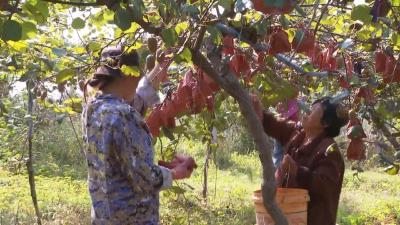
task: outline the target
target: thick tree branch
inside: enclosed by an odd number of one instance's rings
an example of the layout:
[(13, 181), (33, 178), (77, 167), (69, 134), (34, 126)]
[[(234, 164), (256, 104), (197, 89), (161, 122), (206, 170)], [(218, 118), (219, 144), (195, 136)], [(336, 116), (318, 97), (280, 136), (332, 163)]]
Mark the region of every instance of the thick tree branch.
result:
[(41, 225), (41, 215), (39, 209), (36, 192), (34, 175), (33, 164), (32, 142), (33, 132), (33, 122), (32, 118), (33, 106), (33, 98), (31, 89), (31, 85), (32, 81), (28, 80), (26, 83), (26, 85), (28, 93), (28, 111), (27, 109), (28, 115), (28, 132), (27, 136), (28, 142), (28, 155), (27, 166), (29, 181), (31, 196), (33, 204), (35, 209), (36, 217), (36, 221), (38, 225)]
[(54, 0), (44, 0), (42, 1), (53, 3), (69, 5), (76, 6), (99, 6), (104, 5), (104, 3), (100, 1), (92, 2), (76, 2), (70, 1)]
[(274, 174), (275, 169), (272, 160), (272, 154), (261, 122), (255, 112), (252, 106), (249, 94), (240, 84), (238, 80), (221, 60), (216, 57), (212, 57), (210, 61), (206, 58), (198, 51), (191, 50), (193, 63), (200, 68), (206, 73), (226, 91), (230, 95), (238, 102), (242, 114), (246, 120), (248, 125), (248, 128), (254, 139), (257, 146), (258, 151), (263, 170), (263, 174), (262, 193), (264, 201), (264, 205), (276, 224), (283, 225), (288, 224), (287, 220), (275, 201), (276, 185)]

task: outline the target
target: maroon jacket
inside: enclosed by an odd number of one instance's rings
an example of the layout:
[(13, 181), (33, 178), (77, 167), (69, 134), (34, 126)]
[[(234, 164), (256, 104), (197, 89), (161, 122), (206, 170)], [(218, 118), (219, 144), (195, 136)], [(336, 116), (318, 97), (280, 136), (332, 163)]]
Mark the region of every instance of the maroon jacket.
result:
[(335, 225), (337, 211), (342, 184), (344, 171), (344, 163), (343, 158), (334, 140), (322, 134), (309, 143), (304, 145), (303, 142), (305, 135), (304, 131), (300, 128), (296, 128), (295, 124), (286, 120), (276, 118), (268, 112), (264, 112), (264, 117), (263, 124), (265, 132), (270, 136), (278, 140), (285, 148), (285, 152), (291, 156), (296, 161), (298, 166), (298, 170), (295, 176), (289, 177), (288, 181), (283, 184), (284, 187), (308, 189), (310, 200), (308, 204), (308, 225)]

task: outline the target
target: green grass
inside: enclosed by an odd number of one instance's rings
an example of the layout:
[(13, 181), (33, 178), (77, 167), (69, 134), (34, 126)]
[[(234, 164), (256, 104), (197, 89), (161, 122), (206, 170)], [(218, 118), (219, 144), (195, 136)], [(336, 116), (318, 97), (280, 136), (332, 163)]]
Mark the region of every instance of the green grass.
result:
[[(261, 168), (257, 154), (242, 155), (235, 153), (220, 151), (215, 155), (209, 169), (208, 184), (208, 194), (206, 200), (202, 196), (204, 153), (205, 145), (184, 142), (178, 146), (179, 152), (185, 152), (194, 156), (199, 164), (199, 168), (194, 173), (191, 179), (175, 183), (175, 189), (161, 192), (161, 224), (172, 225), (176, 224), (211, 225), (248, 225), (255, 224), (255, 216), (251, 199), (252, 192), (260, 187)], [(344, 225), (363, 224), (400, 224), (400, 177), (387, 175), (379, 172), (368, 171), (359, 175), (359, 179), (352, 176), (352, 172), (346, 172), (343, 187), (337, 222)], [(89, 224), (90, 202), (87, 190), (86, 180), (65, 177), (49, 176), (37, 176), (36, 180), (39, 203), (43, 216), (44, 224)], [(13, 175), (3, 170), (0, 174), (0, 215), (2, 224), (34, 224), (34, 213), (31, 201), (27, 175)], [(15, 223), (16, 218), (19, 223)]]

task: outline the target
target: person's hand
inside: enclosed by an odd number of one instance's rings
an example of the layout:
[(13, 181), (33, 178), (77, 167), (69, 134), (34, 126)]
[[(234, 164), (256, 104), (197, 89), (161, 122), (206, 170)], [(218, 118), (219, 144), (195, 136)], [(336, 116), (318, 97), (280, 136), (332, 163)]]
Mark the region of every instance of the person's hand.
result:
[(177, 155), (176, 155), (172, 161), (168, 163), (163, 161), (159, 161), (159, 165), (170, 169), (173, 177), (173, 179), (182, 179), (190, 177), (192, 172), (193, 172), (193, 169), (197, 168), (197, 165), (192, 157), (179, 154)]
[(154, 75), (153, 80), (154, 80), (158, 83), (166, 81), (167, 79), (168, 74), (167, 73), (169, 65), (172, 63), (171, 57), (169, 55), (171, 54), (172, 50), (172, 49), (163, 50), (159, 49), (156, 54), (156, 61), (157, 61), (156, 65), (153, 69), (152, 73), (154, 73)]
[(297, 173), (298, 167), (296, 162), (290, 155), (286, 154), (283, 159), (281, 164), (280, 168), (283, 173), (284, 174), (289, 173), (291, 175), (296, 175)]
[(263, 121), (263, 107), (261, 102), (256, 94), (251, 93), (250, 96), (252, 102), (253, 108), (255, 111), (260, 120)]

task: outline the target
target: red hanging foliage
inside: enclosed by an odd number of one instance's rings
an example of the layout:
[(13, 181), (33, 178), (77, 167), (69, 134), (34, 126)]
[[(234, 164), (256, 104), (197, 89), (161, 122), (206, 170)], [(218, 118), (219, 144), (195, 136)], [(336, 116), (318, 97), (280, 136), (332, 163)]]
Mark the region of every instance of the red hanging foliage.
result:
[(292, 51), (291, 50), (291, 45), (288, 39), (288, 34), (283, 30), (279, 27), (275, 27), (272, 32), (268, 37), (268, 42), (270, 45), (268, 52), (269, 55), (274, 55), (278, 53), (283, 53)]
[(309, 30), (303, 29), (302, 29), (299, 31), (304, 33), (302, 40), (301, 38), (300, 40), (301, 36), (296, 35), (291, 44), (293, 50), (294, 50), (298, 53), (306, 53), (311, 50), (310, 49), (314, 48), (315, 42), (315, 36), (313, 32)]
[(254, 9), (265, 14), (270, 14), (277, 15), (286, 14), (292, 12), (295, 7), (297, 2), (294, 0), (284, 0), (283, 7), (267, 6), (264, 2), (264, 0), (252, 0), (254, 7)]

